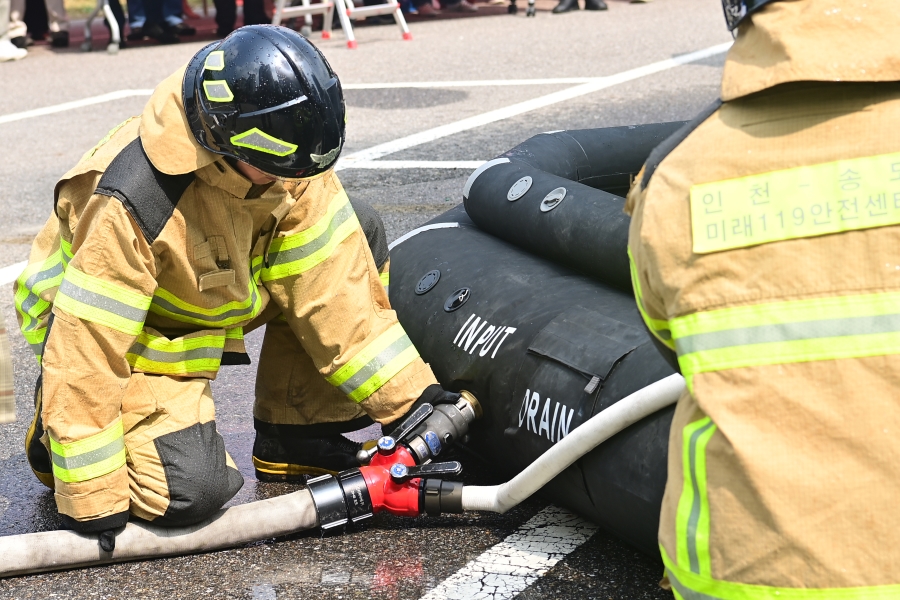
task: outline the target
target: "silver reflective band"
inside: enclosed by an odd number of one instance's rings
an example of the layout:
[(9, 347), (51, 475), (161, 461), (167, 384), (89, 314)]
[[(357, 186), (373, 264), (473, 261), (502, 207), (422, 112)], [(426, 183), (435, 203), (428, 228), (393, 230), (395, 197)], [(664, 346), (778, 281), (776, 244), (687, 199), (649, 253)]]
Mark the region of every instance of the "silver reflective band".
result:
[(692, 433), (689, 444), (689, 465), (693, 495), (687, 527), (687, 547), (691, 572), (700, 573), (699, 559), (697, 552), (697, 542), (696, 535), (702, 504), (697, 476), (696, 457), (698, 441), (702, 434), (714, 426), (712, 420)]
[(675, 341), (677, 351), (679, 355), (734, 346), (849, 336), (900, 332), (900, 314), (886, 314), (865, 316), (783, 323), (725, 330), (692, 335), (680, 338)]
[(345, 382), (338, 386), (341, 391), (348, 395), (360, 387), (379, 371), (405, 350), (413, 346), (412, 342), (406, 334), (404, 334), (374, 357)]
[(59, 289), (59, 293), (91, 307), (97, 308), (138, 323), (143, 323), (146, 317), (147, 311), (129, 305), (109, 297), (85, 289), (77, 286), (68, 279), (64, 279), (61, 284)]
[(218, 71), (223, 69), (225, 65), (224, 58), (224, 51), (212, 51), (205, 60), (204, 68), (208, 70)]
[(204, 81), (203, 85), (207, 98), (212, 101), (219, 102), (229, 102), (233, 99), (233, 95), (226, 81)]
[(335, 213), (327, 229), (314, 239), (303, 245), (286, 250), (276, 251), (269, 254), (269, 262), (270, 268), (275, 266), (289, 263), (306, 258), (327, 245), (333, 236), (336, 230), (347, 221), (352, 218), (355, 213), (351, 204), (347, 203)]
[(124, 437), (118, 437), (107, 444), (95, 450), (69, 457), (65, 457), (53, 452), (52, 459), (55, 466), (67, 470), (76, 469), (100, 462), (114, 456), (118, 453), (125, 449)]
[(172, 352), (168, 352), (151, 348), (143, 344), (137, 342), (130, 348), (129, 353), (139, 356), (147, 360), (162, 363), (176, 363), (202, 359), (209, 359), (220, 360), (223, 352), (222, 347), (217, 347), (207, 346), (184, 351)]

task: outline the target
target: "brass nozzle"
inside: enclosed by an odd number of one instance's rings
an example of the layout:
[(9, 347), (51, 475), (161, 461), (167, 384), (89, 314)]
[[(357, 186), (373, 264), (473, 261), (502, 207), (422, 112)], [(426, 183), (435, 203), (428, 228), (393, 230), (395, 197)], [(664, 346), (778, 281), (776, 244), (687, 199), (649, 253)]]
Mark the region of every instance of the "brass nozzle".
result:
[(461, 397), (468, 403), (469, 403), (473, 410), (477, 419), (480, 419), (483, 415), (483, 411), (482, 407), (476, 397), (470, 392), (465, 390), (461, 390), (460, 393)]

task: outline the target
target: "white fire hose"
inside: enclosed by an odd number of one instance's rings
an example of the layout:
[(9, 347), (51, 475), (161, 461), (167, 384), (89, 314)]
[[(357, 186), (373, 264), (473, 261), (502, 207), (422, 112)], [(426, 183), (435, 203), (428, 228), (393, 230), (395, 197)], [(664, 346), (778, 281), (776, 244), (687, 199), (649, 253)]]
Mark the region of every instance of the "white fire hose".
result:
[[(0, 578), (26, 574), (167, 556), (185, 555), (234, 547), (251, 542), (310, 529), (318, 525), (316, 509), (308, 489), (302, 489), (286, 495), (220, 510), (212, 517), (193, 526), (181, 528), (163, 528), (148, 523), (130, 522), (116, 536), (115, 550), (110, 554), (101, 550), (96, 537), (63, 530), (0, 537)], [(503, 513), (526, 499), (585, 454), (623, 429), (675, 402), (685, 387), (681, 375), (672, 375), (648, 386), (617, 402), (578, 427), (509, 482), (498, 486), (462, 486), (462, 506), (464, 510), (477, 510)]]
[(496, 486), (462, 486), (462, 510), (476, 510), (503, 513), (527, 499), (577, 460), (617, 433), (644, 418), (676, 402), (684, 389), (684, 380), (681, 375), (673, 374), (646, 387), (622, 399), (585, 422), (543, 454), (509, 482)]

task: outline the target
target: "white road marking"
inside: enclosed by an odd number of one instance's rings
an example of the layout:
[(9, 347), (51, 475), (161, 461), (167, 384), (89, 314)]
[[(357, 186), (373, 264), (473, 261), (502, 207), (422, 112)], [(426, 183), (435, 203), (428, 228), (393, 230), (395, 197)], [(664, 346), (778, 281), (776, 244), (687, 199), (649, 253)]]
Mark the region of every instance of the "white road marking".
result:
[(5, 285), (14, 282), (24, 270), (27, 265), (27, 261), (22, 261), (22, 262), (0, 268), (0, 285)]
[(552, 567), (586, 541), (597, 531), (598, 527), (567, 511), (551, 505), (542, 510), (515, 532), (476, 558), (422, 597), (421, 600), (501, 600), (512, 599), (545, 574)]
[(461, 132), (579, 97), (607, 88), (725, 52), (730, 48), (732, 41), (714, 46), (612, 75), (536, 98), (417, 133), (350, 154), (339, 159), (336, 170), (352, 167), (354, 162), (371, 161), (387, 155)]
[[(343, 89), (351, 90), (380, 89), (472, 87), (548, 85), (578, 85), (574, 88), (471, 118), (476, 120), (498, 112), (513, 111), (509, 115), (490, 119), (487, 123), (586, 94), (637, 78), (725, 52), (731, 46), (729, 42), (607, 77), (585, 77), (529, 79), (412, 82), (344, 84)], [(0, 124), (8, 123), (35, 117), (48, 115), (130, 97), (148, 96), (152, 94), (153, 89), (125, 89), (69, 102), (0, 116)], [(524, 108), (530, 103), (539, 103), (532, 108)], [(475, 127), (483, 123), (477, 123), (458, 131)], [(451, 127), (457, 124), (451, 124), (443, 127)], [(381, 148), (384, 144), (369, 150)], [(366, 158), (361, 156), (357, 160)]]
[(361, 161), (352, 163), (352, 168), (357, 169), (418, 169), (422, 168), (437, 169), (476, 169), (486, 162), (481, 160), (471, 161), (418, 161), (416, 160), (404, 161), (380, 160), (378, 161)]
[(15, 113), (0, 115), (0, 124), (22, 120), (35, 117), (48, 115), (93, 105), (135, 96), (149, 96), (153, 90), (143, 89), (126, 89), (105, 94), (41, 108)]
[(343, 84), (342, 89), (347, 90), (418, 88), (486, 87), (501, 86), (561, 85), (575, 85), (601, 79), (601, 77), (573, 77), (568, 78), (523, 79), (505, 80), (483, 80), (412, 82), (382, 83), (371, 83)]

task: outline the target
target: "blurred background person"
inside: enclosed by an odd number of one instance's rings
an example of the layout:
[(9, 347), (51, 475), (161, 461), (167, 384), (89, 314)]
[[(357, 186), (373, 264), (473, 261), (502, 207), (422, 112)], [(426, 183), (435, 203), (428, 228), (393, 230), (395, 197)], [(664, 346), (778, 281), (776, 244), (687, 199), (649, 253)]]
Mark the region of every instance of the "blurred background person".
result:
[(129, 25), (130, 31), (127, 37), (128, 40), (154, 39), (162, 43), (177, 43), (180, 36), (187, 36), (196, 34), (196, 29), (184, 23), (183, 0), (128, 0)]
[[(27, 55), (27, 51), (23, 48), (16, 47), (10, 40), (12, 32), (10, 25), (10, 0), (0, 0), (0, 62), (16, 60), (23, 58)], [(2, 422), (3, 412), (2, 396), (3, 382), (2, 374), (3, 365), (0, 361), (0, 422)], [(0, 345), (6, 348), (6, 341), (5, 328), (2, 322), (2, 316), (0, 316), (0, 327), (3, 331), (3, 336), (0, 340)], [(1, 362), (4, 356), (0, 356)]]
[[(35, 0), (26, 7), (26, 0), (11, 0), (11, 20), (16, 21), (22, 21), (26, 23), (33, 39), (44, 39), (48, 31), (52, 47), (69, 47), (69, 22), (63, 0)], [(111, 6), (117, 0), (112, 0)]]

